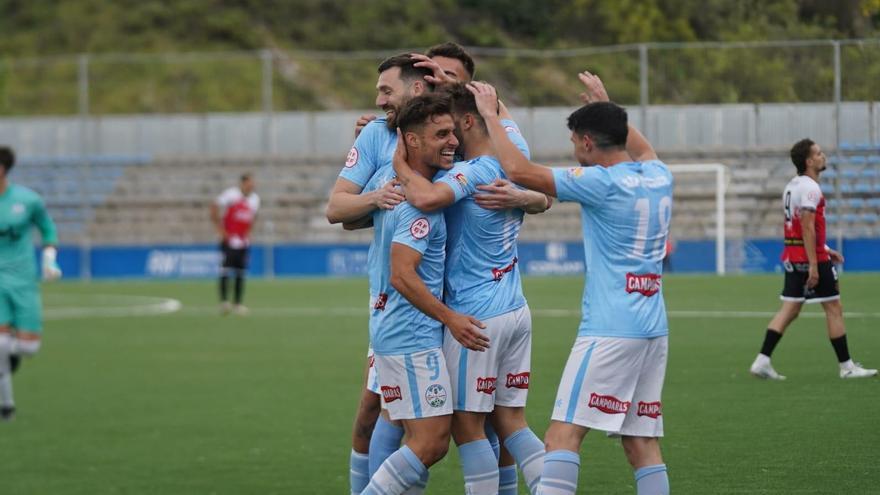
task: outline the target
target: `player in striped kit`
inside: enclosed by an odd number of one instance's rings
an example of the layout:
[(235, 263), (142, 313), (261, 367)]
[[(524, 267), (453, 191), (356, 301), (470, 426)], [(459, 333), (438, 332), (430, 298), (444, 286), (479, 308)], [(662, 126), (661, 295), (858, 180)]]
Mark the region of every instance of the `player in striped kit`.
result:
[(0, 420), (11, 421), (15, 414), (12, 377), (20, 362), (20, 356), (34, 356), (41, 346), (42, 328), (42, 304), (33, 255), (32, 231), (36, 227), (40, 232), (43, 244), (42, 259), (42, 276), (45, 281), (61, 278), (61, 271), (56, 261), (57, 234), (55, 225), (47, 212), (42, 198), (34, 191), (10, 182), (8, 176), (15, 163), (15, 154), (9, 147), (0, 147)]
[(756, 377), (782, 381), (786, 377), (776, 372), (770, 361), (771, 355), (786, 329), (799, 314), (804, 303), (821, 303), (825, 312), (829, 338), (839, 363), (839, 377), (844, 378), (860, 378), (877, 376), (878, 370), (864, 368), (850, 358), (841, 306), (837, 272), (833, 263), (842, 264), (844, 260), (840, 253), (826, 246), (825, 200), (818, 182), (820, 174), (826, 167), (826, 158), (819, 145), (809, 139), (803, 139), (794, 144), (790, 153), (791, 159), (797, 170), (797, 176), (786, 185), (783, 195), (784, 229), (784, 248), (782, 259), (786, 272), (782, 294), (782, 306), (768, 325), (761, 350), (749, 370)]
[(672, 207), (672, 175), (642, 135), (628, 124), (625, 110), (608, 100), (600, 79), (586, 72), (578, 75), (586, 86), (589, 103), (572, 113), (568, 120), (575, 157), (582, 166), (571, 168), (549, 168), (531, 162), (511, 143), (497, 117), (497, 98), (494, 88), (484, 83), (473, 83), (468, 87), (473, 91), (506, 175), (517, 184), (557, 197), (561, 201), (576, 201), (581, 204), (586, 269), (581, 324), (559, 387), (551, 422), (545, 436), (546, 451), (538, 493), (546, 495), (575, 494), (580, 466), (580, 445), (591, 428), (621, 436), (625, 454), (632, 465), (639, 495), (669, 494), (668, 480), (658, 441), (663, 433), (661, 394), (666, 369), (668, 324), (661, 290), (662, 264)]
[[(260, 198), (256, 193), (254, 179), (250, 174), (242, 174), (239, 187), (231, 187), (222, 192), (211, 206), (210, 215), (221, 241), (220, 246), (223, 257), (219, 282), (221, 305), (221, 314), (227, 314), (231, 311), (239, 315), (246, 315), (248, 310), (242, 303), (245, 277), (247, 272), (250, 242), (250, 233), (260, 206)], [(228, 293), (229, 277), (234, 277), (234, 305), (229, 302)]]

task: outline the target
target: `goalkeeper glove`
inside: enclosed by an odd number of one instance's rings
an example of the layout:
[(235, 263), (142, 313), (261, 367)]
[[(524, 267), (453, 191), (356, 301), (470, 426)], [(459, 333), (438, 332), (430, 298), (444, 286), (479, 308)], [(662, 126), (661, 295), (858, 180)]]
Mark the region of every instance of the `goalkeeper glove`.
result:
[(42, 252), (42, 276), (43, 280), (50, 281), (61, 278), (62, 272), (57, 262), (57, 251), (55, 247), (51, 246), (46, 246)]

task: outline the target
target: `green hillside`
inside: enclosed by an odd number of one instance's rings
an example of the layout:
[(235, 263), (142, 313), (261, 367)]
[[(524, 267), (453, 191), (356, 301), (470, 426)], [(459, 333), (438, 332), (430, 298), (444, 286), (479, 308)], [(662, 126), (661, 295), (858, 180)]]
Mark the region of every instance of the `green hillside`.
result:
[[(298, 0), (278, 2), (250, 0), (106, 1), (96, 0), (0, 0), (0, 115), (69, 114), (77, 112), (77, 54), (89, 54), (89, 110), (93, 113), (244, 111), (261, 109), (261, 63), (257, 50), (271, 49), (273, 64), (273, 106), (280, 111), (372, 107), (375, 64), (381, 59), (377, 54), (349, 58), (329, 57), (314, 52), (390, 51), (404, 47), (419, 49), (450, 39), (467, 46), (518, 49), (566, 49), (652, 42), (876, 38), (880, 24), (880, 0), (850, 0), (831, 2), (816, 0), (567, 0), (413, 0), (405, 3), (389, 0), (357, 1)], [(653, 50), (650, 55), (651, 101), (656, 103), (790, 101), (828, 101), (833, 93), (832, 50), (830, 46), (797, 48)], [(578, 87), (572, 73), (587, 68), (598, 70), (614, 89), (616, 98), (626, 103), (638, 102), (638, 51), (634, 50), (558, 58), (518, 55), (477, 56), (479, 77), (500, 85), (506, 100), (517, 105), (570, 105)], [(879, 99), (880, 44), (843, 47), (843, 68), (848, 77), (843, 89), (845, 99)], [(165, 56), (191, 52), (213, 54), (197, 57)]]

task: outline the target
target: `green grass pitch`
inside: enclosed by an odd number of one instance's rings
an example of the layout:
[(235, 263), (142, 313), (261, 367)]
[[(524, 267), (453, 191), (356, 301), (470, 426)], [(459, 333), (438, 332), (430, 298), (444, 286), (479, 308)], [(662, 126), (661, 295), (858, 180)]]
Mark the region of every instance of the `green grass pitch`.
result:
[[(246, 298), (253, 311), (249, 317), (217, 316), (213, 281), (61, 283), (43, 286), (48, 320), (42, 350), (15, 375), (18, 415), (15, 422), (0, 424), (0, 494), (347, 494), (351, 422), (361, 387), (367, 339), (367, 288), (365, 280), (305, 279), (251, 281)], [(674, 494), (783, 494), (880, 493), (877, 449), (880, 445), (880, 380), (843, 381), (838, 378), (836, 363), (818, 307), (808, 308), (780, 342), (773, 363), (789, 380), (781, 383), (758, 381), (746, 372), (760, 346), (769, 317), (777, 308), (782, 276), (669, 276), (663, 280), (671, 326), (671, 348), (664, 396), (665, 438), (662, 443)], [(535, 315), (532, 377), (528, 417), (540, 437), (547, 426), (557, 383), (576, 332), (582, 283), (581, 278), (530, 278), (524, 288)], [(852, 356), (870, 367), (880, 366), (880, 275), (845, 274), (841, 284)], [(596, 494), (634, 494), (634, 481), (618, 441), (591, 432), (582, 451), (580, 492)], [(464, 491), (455, 448), (444, 461), (432, 468), (428, 493), (449, 494)], [(160, 315), (117, 316), (157, 302), (145, 297), (177, 299), (183, 304), (178, 312)]]

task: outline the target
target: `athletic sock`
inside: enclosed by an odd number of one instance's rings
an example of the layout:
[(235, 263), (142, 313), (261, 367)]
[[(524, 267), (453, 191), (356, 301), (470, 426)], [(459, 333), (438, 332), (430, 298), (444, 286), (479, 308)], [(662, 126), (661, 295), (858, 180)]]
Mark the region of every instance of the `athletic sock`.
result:
[(422, 475), (418, 482), (417, 482), (411, 487), (405, 491), (402, 495), (423, 495), (426, 489), (428, 483), (430, 471), (426, 470)]
[(489, 423), (488, 418), (484, 423), (484, 431), (487, 439), (490, 443), (496, 459), (500, 459), (500, 454), (501, 444), (500, 439), (490, 422)]
[(766, 331), (765, 338), (760, 353), (770, 358), (775, 348), (783, 334), (768, 328)]
[(464, 492), (470, 495), (496, 495), (499, 490), (499, 476), (498, 459), (494, 457), (491, 444), (486, 438), (459, 445), (458, 449), (464, 477), (465, 488)]
[(835, 339), (829, 339), (833, 347), (837, 357), (839, 363), (845, 363), (851, 359), (848, 349), (847, 339), (845, 334)]
[(400, 448), (400, 444), (404, 434), (404, 429), (393, 424), (380, 415), (377, 421), (371, 437), (368, 454), (369, 460), (369, 469), (368, 473), (370, 478), (374, 475), (385, 460)]
[(544, 444), (533, 432), (530, 428), (526, 427), (515, 432), (508, 437), (504, 442), (504, 446), (516, 460), (518, 466), (522, 473), (530, 493), (535, 495), (540, 480), (544, 462), (545, 452)]
[(575, 452), (567, 450), (556, 450), (545, 454), (544, 463), (541, 479), (539, 485), (538, 493), (542, 495), (573, 495), (576, 493), (578, 480), (580, 460), (579, 454)]
[(666, 465), (664, 464), (655, 465), (642, 467), (635, 471), (635, 478), (637, 486), (637, 495), (669, 495), (670, 491)]
[(404, 445), (390, 456), (385, 461), (371, 478), (370, 482), (360, 494), (364, 495), (400, 495), (420, 481), (427, 469), (420, 460), (408, 446)]
[(10, 356), (13, 349), (13, 339), (9, 334), (3, 333), (0, 336), (0, 407), (14, 407), (14, 401), (12, 383), (12, 374)]
[(244, 274), (240, 269), (236, 274), (235, 280), (234, 291), (234, 301), (236, 305), (241, 304), (244, 290)]
[(352, 495), (356, 495), (360, 494), (369, 482), (369, 463), (367, 454), (359, 453), (352, 449), (350, 456), (350, 487)]
[(220, 299), (222, 303), (228, 301), (228, 276), (224, 273), (219, 280), (219, 285)]
[(509, 466), (503, 466), (499, 468), (499, 488), (498, 495), (518, 495), (518, 486), (517, 469), (516, 465), (511, 465)]

